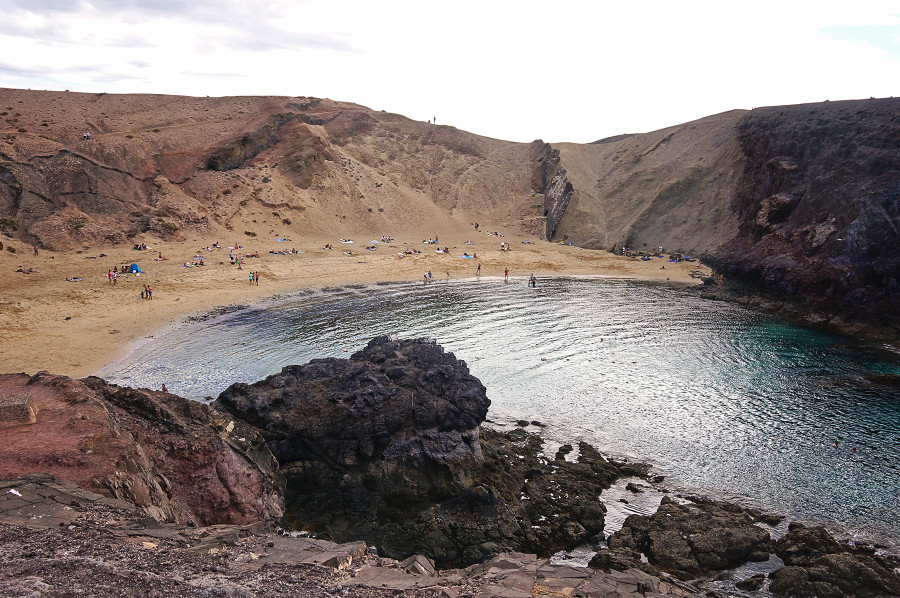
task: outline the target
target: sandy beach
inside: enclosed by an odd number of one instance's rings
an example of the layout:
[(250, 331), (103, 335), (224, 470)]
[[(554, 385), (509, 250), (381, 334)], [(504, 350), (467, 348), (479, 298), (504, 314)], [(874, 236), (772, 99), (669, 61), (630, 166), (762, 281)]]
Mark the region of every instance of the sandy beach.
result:
[[(284, 240), (252, 238), (232, 233), (231, 238), (196, 237), (189, 241), (173, 243), (146, 238), (147, 251), (134, 250), (131, 245), (90, 248), (75, 252), (38, 252), (11, 241), (17, 252), (0, 251), (0, 266), (5, 274), (0, 281), (0, 371), (34, 373), (41, 370), (76, 377), (94, 374), (161, 330), (177, 325), (190, 315), (226, 305), (250, 302), (299, 289), (393, 281), (420, 281), (429, 270), (436, 280), (474, 278), (481, 263), (481, 277), (502, 277), (508, 267), (509, 275), (523, 284), (532, 273), (537, 277), (556, 275), (596, 275), (663, 280), (679, 284), (698, 284), (699, 280), (690, 276), (692, 270), (710, 271), (697, 262), (670, 263), (660, 259), (649, 261), (551, 243), (486, 226), (475, 228), (463, 223), (429, 232), (379, 233), (360, 231), (344, 236), (354, 243), (340, 243), (340, 237), (312, 235)], [(108, 281), (107, 272), (117, 266), (120, 270), (134, 262), (141, 267), (141, 275), (119, 275), (115, 286)], [(144, 284), (153, 290), (152, 300), (141, 299)], [(260, 272), (259, 284), (249, 285), (249, 272)], [(244, 260), (241, 268), (230, 263), (229, 252)], [(382, 234), (394, 236), (392, 242), (380, 243)], [(204, 266), (185, 267), (203, 258)], [(421, 254), (397, 255), (413, 248)], [(422, 242), (437, 235), (437, 245)], [(501, 242), (509, 243), (509, 251), (501, 251)], [(435, 252), (446, 246), (450, 255)], [(465, 252), (478, 258), (460, 258)], [(501, 232), (502, 237), (487, 234), (492, 231)], [(303, 253), (276, 254), (296, 250)], [(221, 248), (209, 250), (216, 242)]]

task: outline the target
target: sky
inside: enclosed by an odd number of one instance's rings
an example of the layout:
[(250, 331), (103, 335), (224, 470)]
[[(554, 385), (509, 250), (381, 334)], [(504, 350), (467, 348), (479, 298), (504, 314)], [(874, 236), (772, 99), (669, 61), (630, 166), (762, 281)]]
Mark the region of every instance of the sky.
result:
[(900, 95), (900, 3), (896, 0), (755, 0), (751, 2), (562, 0), (399, 1), (389, 0), (75, 0), (0, 0), (0, 87), (116, 93), (157, 93), (200, 96), (265, 95), (325, 97), (453, 126), (482, 135), (513, 141), (588, 142), (623, 133), (648, 132), (730, 110), (764, 106)]

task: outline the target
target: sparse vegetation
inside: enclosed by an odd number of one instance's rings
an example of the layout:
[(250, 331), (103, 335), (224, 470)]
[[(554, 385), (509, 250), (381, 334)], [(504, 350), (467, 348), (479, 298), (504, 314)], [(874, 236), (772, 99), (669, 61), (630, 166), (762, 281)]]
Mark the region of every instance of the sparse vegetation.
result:
[(159, 133), (160, 131), (160, 129), (158, 128), (154, 128), (153, 131), (155, 133)]
[(76, 230), (84, 228), (86, 225), (86, 223), (84, 222), (78, 222), (74, 224), (74, 227)]
[(11, 253), (16, 253), (16, 251), (15, 247), (9, 246), (8, 247), (7, 245), (6, 250)]
[(23, 128), (18, 128), (18, 132), (21, 133), (26, 133), (27, 131), (27, 129)]
[(231, 194), (231, 190), (230, 189), (226, 189), (222, 191), (222, 195), (227, 195)]
[(0, 228), (5, 229), (18, 230), (19, 226), (17, 219), (10, 217), (5, 217), (0, 220)]
[(244, 231), (244, 234), (250, 237), (256, 237), (257, 235), (258, 234), (252, 231)]
[(178, 230), (178, 226), (175, 223), (167, 221), (163, 221), (162, 224), (163, 228), (164, 228), (170, 231), (174, 231)]
[(133, 211), (129, 214), (133, 217), (138, 218), (143, 216), (144, 215), (143, 212), (139, 211)]
[(291, 220), (287, 218), (286, 218), (282, 220), (283, 224), (288, 225), (292, 224), (291, 223)]
[(134, 136), (130, 134), (126, 134), (128, 135), (125, 135), (125, 138), (129, 139), (133, 139), (134, 137)]

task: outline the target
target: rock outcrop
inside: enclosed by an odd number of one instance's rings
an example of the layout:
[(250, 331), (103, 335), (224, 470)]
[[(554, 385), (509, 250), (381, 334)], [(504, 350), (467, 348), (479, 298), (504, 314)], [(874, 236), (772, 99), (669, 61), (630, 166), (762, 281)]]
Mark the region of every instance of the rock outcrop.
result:
[(33, 474), (0, 483), (0, 593), (11, 596), (280, 596), (342, 596), (348, 598), (403, 596), (407, 598), (526, 596), (538, 595), (639, 598), (649, 595), (700, 596), (696, 589), (637, 570), (608, 572), (555, 564), (532, 554), (505, 553), (463, 570), (436, 571), (431, 560), (417, 554), (401, 562), (382, 556), (362, 542), (338, 544), (324, 540), (276, 533), (264, 525), (218, 525), (201, 528), (150, 522), (131, 504), (109, 499), (44, 474)]
[(565, 169), (560, 169), (560, 151), (545, 143), (541, 140), (535, 140), (531, 145), (531, 153), (530, 160), (532, 171), (531, 185), (535, 192), (543, 195), (543, 217), (545, 221), (544, 237), (547, 241), (552, 240), (557, 227), (575, 191)]
[(280, 463), (287, 480), (286, 499), (287, 519), (343, 541), (360, 538), (377, 545), (383, 553), (400, 559), (419, 552), (432, 558), (441, 566), (468, 564), (506, 550), (545, 552), (576, 545), (602, 532), (604, 512), (597, 497), (623, 470), (633, 472), (638, 468), (609, 462), (584, 444), (577, 462), (548, 461), (540, 455), (541, 440), (520, 430), (508, 435), (481, 430), (489, 404), (483, 385), (468, 373), (467, 365), (429, 340), (396, 340), (380, 336), (347, 360), (319, 359), (302, 366), (289, 366), (255, 385), (235, 384), (217, 398), (219, 407), (259, 428)]
[(870, 332), (880, 328), (883, 335), (894, 338), (900, 329), (897, 307), (900, 296), (900, 249), (900, 123), (897, 118), (900, 99), (865, 100), (755, 109), (741, 118), (737, 132), (747, 162), (735, 197), (735, 209), (741, 219), (741, 233), (729, 250), (715, 257), (726, 274), (748, 280), (770, 294), (827, 314), (832, 319), (870, 322)]
[(748, 561), (767, 561), (774, 545), (769, 533), (757, 525), (761, 515), (730, 504), (699, 498), (682, 504), (669, 497), (664, 497), (658, 511), (649, 517), (634, 515), (628, 517), (621, 530), (609, 537), (609, 551), (601, 551), (591, 564), (604, 569), (639, 565), (641, 553), (647, 556), (650, 565), (673, 574), (682, 579), (693, 579), (711, 572), (734, 568)]
[(770, 588), (775, 594), (796, 597), (807, 597), (818, 596), (824, 598), (851, 596), (900, 596), (900, 576), (896, 571), (896, 560), (879, 556), (873, 548), (851, 546), (839, 543), (822, 527), (807, 527), (794, 521), (789, 528), (789, 533), (778, 540), (775, 546), (775, 552), (784, 562), (786, 566), (770, 574)]
[(283, 481), (271, 452), (253, 429), (202, 404), (167, 393), (116, 387), (94, 377), (76, 380), (43, 372), (30, 377), (24, 374), (0, 375), (0, 394), (26, 397), (36, 408), (35, 422), (4, 428), (0, 452), (0, 478), (9, 478), (37, 471), (69, 480), (90, 491), (129, 502), (157, 521), (207, 525), (221, 523), (243, 524), (281, 517)]

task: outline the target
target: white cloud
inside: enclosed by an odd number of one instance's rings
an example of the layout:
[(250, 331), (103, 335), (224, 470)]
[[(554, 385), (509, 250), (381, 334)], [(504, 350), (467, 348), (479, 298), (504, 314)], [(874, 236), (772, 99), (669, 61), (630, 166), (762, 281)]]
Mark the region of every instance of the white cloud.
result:
[[(734, 108), (899, 94), (900, 57), (883, 43), (866, 43), (866, 26), (900, 27), (900, 11), (893, 2), (818, 3), (761, 1), (749, 5), (718, 2), (674, 2), (611, 3), (564, 0), (551, 5), (533, 0), (449, 3), (336, 1), (197, 1), (187, 5), (178, 2), (93, 0), (80, 2), (9, 0), (0, 29), (0, 86), (58, 88), (86, 91), (167, 93), (195, 95), (263, 94), (324, 96), (400, 113), (423, 120), (430, 118), (481, 134), (518, 141), (588, 141), (623, 132), (648, 131)], [(860, 39), (826, 33), (836, 26), (851, 27)]]

